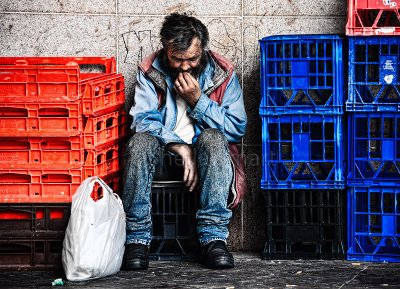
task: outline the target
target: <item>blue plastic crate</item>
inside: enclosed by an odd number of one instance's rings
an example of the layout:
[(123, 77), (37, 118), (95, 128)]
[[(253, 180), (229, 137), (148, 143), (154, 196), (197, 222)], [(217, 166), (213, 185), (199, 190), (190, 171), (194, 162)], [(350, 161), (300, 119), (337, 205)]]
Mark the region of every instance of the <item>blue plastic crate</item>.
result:
[(369, 186), (373, 185), (380, 186), (400, 186), (400, 114), (389, 112), (356, 112), (348, 116), (349, 123), (348, 128), (349, 138), (348, 161), (348, 169), (347, 184), (350, 186)]
[(343, 159), (342, 142), (342, 124), (341, 115), (287, 115), (273, 116), (265, 115), (263, 109), (259, 109), (262, 119), (262, 159), (263, 173), (261, 183), (261, 188), (266, 189), (339, 189), (344, 188)]
[(349, 55), (348, 98), (346, 102), (346, 111), (400, 111), (400, 92), (399, 88), (400, 82), (399, 75), (400, 47), (400, 36), (375, 36), (358, 36), (356, 37), (349, 37)]
[(400, 188), (388, 187), (356, 187), (348, 189), (348, 245), (347, 260), (353, 260), (379, 262), (400, 262)]
[(287, 35), (283, 36), (274, 36), (266, 37), (260, 40), (261, 56), (261, 107), (266, 109), (266, 114), (273, 115), (287, 113), (322, 113), (341, 114), (343, 110), (343, 78), (342, 39), (337, 35)]

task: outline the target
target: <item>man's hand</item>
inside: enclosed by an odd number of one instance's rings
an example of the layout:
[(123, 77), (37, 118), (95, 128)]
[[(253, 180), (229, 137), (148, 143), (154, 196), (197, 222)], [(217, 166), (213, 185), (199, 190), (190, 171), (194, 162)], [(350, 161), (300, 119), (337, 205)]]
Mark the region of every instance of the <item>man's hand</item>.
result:
[(183, 180), (185, 184), (189, 189), (189, 191), (193, 191), (197, 185), (198, 179), (198, 175), (196, 163), (193, 153), (192, 149), (189, 145), (185, 144), (172, 143), (167, 145), (167, 150), (176, 154), (182, 157), (184, 169), (184, 173)]
[(201, 93), (200, 87), (198, 82), (190, 73), (186, 72), (180, 73), (179, 73), (174, 86), (177, 93), (192, 107), (194, 107), (200, 97)]

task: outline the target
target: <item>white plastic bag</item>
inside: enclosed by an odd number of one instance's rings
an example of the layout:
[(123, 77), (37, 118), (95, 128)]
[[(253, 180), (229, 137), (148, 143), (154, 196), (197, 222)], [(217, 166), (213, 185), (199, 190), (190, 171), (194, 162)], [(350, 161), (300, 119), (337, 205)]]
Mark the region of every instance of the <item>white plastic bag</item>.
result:
[[(124, 246), (126, 236), (125, 225), (126, 221), (122, 202), (120, 199), (104, 181), (97, 177), (89, 177), (79, 187), (73, 196), (71, 214), (63, 243), (62, 262), (67, 279), (73, 281), (80, 281), (104, 277), (118, 272), (121, 266), (125, 247)], [(103, 195), (101, 199), (94, 201), (91, 196), (92, 191), (96, 182), (101, 186)]]

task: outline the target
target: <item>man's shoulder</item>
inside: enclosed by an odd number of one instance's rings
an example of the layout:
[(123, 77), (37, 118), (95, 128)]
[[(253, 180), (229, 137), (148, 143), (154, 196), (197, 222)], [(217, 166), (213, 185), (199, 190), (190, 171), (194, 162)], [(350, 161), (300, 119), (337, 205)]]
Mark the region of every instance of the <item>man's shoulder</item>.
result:
[(234, 65), (229, 59), (215, 51), (212, 50), (208, 50), (209, 54), (218, 65), (219, 66), (225, 71), (231, 71), (234, 69)]
[(152, 68), (152, 65), (156, 59), (159, 55), (161, 51), (162, 50), (158, 50), (145, 57), (145, 59), (138, 65), (139, 69), (146, 73), (147, 72)]

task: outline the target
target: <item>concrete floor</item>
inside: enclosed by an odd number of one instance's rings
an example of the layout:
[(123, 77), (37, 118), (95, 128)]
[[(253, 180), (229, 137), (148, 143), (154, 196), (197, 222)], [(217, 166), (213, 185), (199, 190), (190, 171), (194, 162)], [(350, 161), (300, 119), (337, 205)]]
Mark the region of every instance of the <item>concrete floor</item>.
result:
[[(84, 289), (95, 288), (210, 288), (218, 289), (245, 288), (387, 288), (400, 288), (400, 264), (390, 263), (376, 263), (354, 262), (340, 260), (336, 261), (308, 260), (262, 260), (258, 254), (238, 252), (234, 253), (236, 265), (234, 269), (216, 271), (203, 268), (200, 264), (192, 262), (162, 261), (151, 261), (149, 270), (134, 272), (122, 271), (115, 275), (97, 280), (84, 282), (72, 282), (66, 281), (63, 287)], [(7, 272), (0, 272), (0, 288), (51, 288), (51, 282), (60, 277), (65, 279), (62, 272), (50, 271), (11, 271)]]

